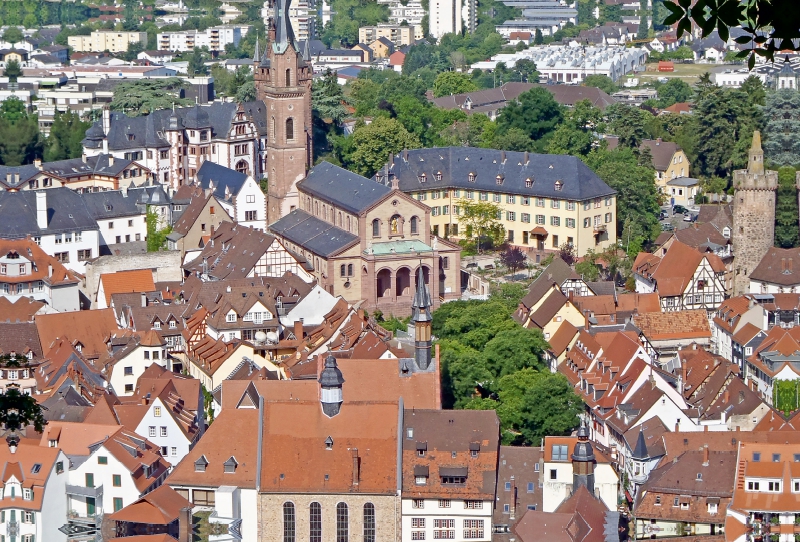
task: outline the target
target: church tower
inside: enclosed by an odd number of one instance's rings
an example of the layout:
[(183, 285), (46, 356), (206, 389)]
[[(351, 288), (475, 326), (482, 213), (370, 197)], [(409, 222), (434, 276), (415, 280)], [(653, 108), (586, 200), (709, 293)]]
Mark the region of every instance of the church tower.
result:
[(734, 297), (749, 292), (749, 276), (774, 243), (776, 192), (778, 184), (777, 172), (765, 170), (760, 132), (755, 130), (749, 156), (747, 169), (734, 171), (733, 178), (734, 193), (733, 216), (733, 231), (732, 240), (734, 260)]
[(415, 359), (418, 367), (422, 369), (427, 369), (431, 361), (431, 352), (432, 338), (431, 334), (432, 318), (431, 307), (432, 309), (432, 303), (429, 291), (424, 282), (424, 276), (422, 266), (418, 268), (417, 283), (417, 287), (412, 304), (412, 314), (411, 321), (414, 325), (415, 331)]
[(254, 62), (254, 69), (257, 98), (265, 102), (267, 117), (267, 159), (268, 195), (267, 224), (274, 222), (298, 206), (297, 182), (305, 177), (312, 160), (312, 126), (311, 95), (312, 73), (307, 44), (305, 56), (300, 50), (293, 34), (288, 12), (291, 0), (275, 0), (269, 27), (269, 41), (261, 54), (257, 44)]
[(595, 496), (594, 483), (594, 469), (596, 460), (591, 443), (589, 441), (589, 433), (588, 428), (582, 423), (577, 433), (578, 441), (575, 445), (571, 457), (573, 469), (573, 485), (572, 489), (573, 493), (581, 486), (585, 487), (591, 495)]

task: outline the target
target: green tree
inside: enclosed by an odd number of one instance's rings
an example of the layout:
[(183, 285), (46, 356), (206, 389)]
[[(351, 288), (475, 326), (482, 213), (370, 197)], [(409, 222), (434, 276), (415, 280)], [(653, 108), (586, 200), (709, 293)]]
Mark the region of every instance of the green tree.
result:
[(22, 393), (18, 388), (12, 387), (8, 387), (4, 393), (0, 394), (0, 426), (7, 431), (13, 433), (18, 432), (28, 426), (33, 426), (38, 433), (42, 433), (44, 427), (47, 423), (44, 417), (42, 408), (38, 403), (31, 395)]
[(442, 72), (437, 76), (433, 86), (434, 96), (439, 97), (468, 92), (477, 90), (477, 87), (469, 75), (455, 72)]
[(747, 154), (752, 138), (753, 130), (761, 128), (761, 113), (743, 90), (717, 88), (702, 96), (695, 108), (694, 114), (697, 118), (697, 148), (698, 158), (693, 167), (698, 167), (701, 174), (709, 177), (714, 175), (727, 178), (733, 170), (746, 164)]
[(497, 120), (498, 131), (503, 134), (512, 128), (517, 128), (523, 131), (534, 141), (539, 140), (554, 131), (561, 122), (563, 117), (561, 106), (557, 103), (550, 92), (545, 89), (537, 87), (523, 93), (516, 99), (500, 110)]
[(374, 118), (372, 124), (359, 126), (349, 138), (352, 144), (352, 153), (347, 157), (346, 161), (352, 170), (361, 175), (370, 177), (385, 164), (390, 153), (396, 153), (405, 149), (414, 149), (420, 146), (418, 139), (408, 132), (397, 120), (383, 117)]
[(172, 226), (167, 226), (163, 228), (159, 228), (159, 218), (156, 212), (149, 206), (148, 207), (146, 216), (147, 232), (147, 248), (148, 252), (156, 252), (166, 249), (167, 235), (172, 232)]
[(585, 156), (598, 145), (597, 133), (602, 133), (605, 128), (604, 116), (601, 110), (593, 105), (587, 100), (581, 100), (565, 113), (564, 122), (557, 128), (549, 142), (547, 152), (555, 154), (566, 154), (576, 156)]
[(464, 225), (467, 237), (476, 239), (477, 249), (480, 254), (482, 245), (484, 238), (491, 238), (495, 244), (499, 244), (504, 237), (505, 230), (501, 222), (502, 208), (497, 203), (486, 201), (476, 201), (464, 199), (459, 201), (462, 214), (458, 222)]
[(10, 60), (6, 65), (4, 72), (4, 76), (8, 77), (10, 82), (17, 82), (18, 78), (22, 73), (22, 71), (19, 62), (16, 60)]
[(798, 209), (798, 200), (796, 184), (796, 172), (793, 167), (785, 166), (778, 171), (778, 179), (779, 183), (776, 195), (776, 213), (775, 236), (775, 244), (782, 248), (792, 248), (798, 246), (799, 239), (798, 224), (800, 220), (800, 213)]
[(539, 45), (543, 44), (544, 41), (542, 33), (540, 29), (536, 28), (534, 39), (534, 43), (535, 45)]
[(598, 281), (600, 274), (597, 264), (598, 255), (594, 251), (590, 249), (584, 256), (583, 260), (579, 262), (575, 265), (575, 272), (588, 281)]
[(348, 114), (347, 103), (342, 87), (338, 84), (335, 73), (328, 69), (324, 75), (313, 82), (312, 91), (312, 101), (314, 114), (328, 123), (332, 123), (336, 124), (341, 123)]
[(245, 103), (255, 101), (257, 97), (257, 93), (254, 81), (250, 80), (242, 84), (239, 88), (236, 93), (236, 98), (237, 103)]
[(121, 111), (130, 116), (137, 116), (141, 114), (148, 114), (155, 110), (171, 108), (175, 105), (190, 105), (192, 101), (180, 97), (180, 93), (184, 86), (184, 82), (178, 78), (168, 78), (164, 79), (144, 79), (121, 83), (115, 87), (113, 97), (109, 107), (113, 110)]
[(42, 139), (40, 134), (36, 115), (29, 114), (24, 103), (17, 98), (13, 96), (4, 100), (0, 106), (0, 162), (5, 165), (14, 166), (32, 163), (35, 158), (42, 157)]
[(653, 117), (650, 113), (637, 107), (621, 104), (614, 104), (606, 108), (605, 114), (608, 119), (608, 127), (612, 133), (618, 136), (619, 140), (619, 146), (638, 150), (643, 140), (647, 138), (647, 127), (648, 121)]
[(618, 90), (618, 86), (613, 81), (610, 77), (600, 74), (592, 74), (585, 77), (583, 84), (583, 86), (599, 88), (608, 94), (612, 94)]
[(70, 111), (62, 113), (57, 110), (48, 136), (45, 142), (43, 159), (48, 162), (80, 157), (83, 151), (82, 139), (91, 124), (80, 119), (79, 115)]
[(800, 132), (800, 93), (793, 89), (779, 89), (769, 94), (766, 99), (766, 104), (762, 111), (766, 121), (764, 132), (763, 148), (767, 159), (770, 163), (780, 166), (800, 165), (800, 140), (797, 136)]
[(193, 77), (199, 75), (206, 75), (210, 72), (204, 62), (204, 56), (199, 48), (195, 48), (193, 52), (189, 57), (187, 69), (189, 75)]
[(766, 99), (766, 91), (760, 78), (754, 75), (751, 75), (745, 79), (740, 87), (740, 89), (746, 93), (754, 104), (764, 106)]
[(705, 72), (699, 76), (695, 87), (696, 101), (702, 99), (706, 95), (711, 92), (719, 88), (714, 81), (712, 81), (710, 72)]
[(487, 369), (498, 378), (518, 371), (527, 368), (539, 370), (547, 370), (547, 365), (543, 358), (544, 352), (548, 346), (540, 330), (530, 330), (518, 326), (511, 329), (501, 331), (487, 343), (483, 351)]
[(3, 40), (14, 45), (23, 41), (24, 40), (24, 36), (22, 32), (17, 26), (11, 26), (7, 28), (3, 34)]
[(658, 98), (658, 107), (665, 108), (677, 103), (688, 102), (693, 96), (693, 92), (690, 86), (683, 80), (676, 78), (672, 78), (664, 84), (657, 86)]
[(617, 217), (618, 237), (626, 241), (630, 238), (640, 243), (654, 239), (660, 232), (658, 217), (660, 211), (659, 196), (655, 183), (655, 171), (650, 165), (640, 165), (639, 158), (633, 149), (620, 147), (611, 151), (604, 149), (593, 150), (587, 157), (586, 162), (604, 182), (617, 191)]

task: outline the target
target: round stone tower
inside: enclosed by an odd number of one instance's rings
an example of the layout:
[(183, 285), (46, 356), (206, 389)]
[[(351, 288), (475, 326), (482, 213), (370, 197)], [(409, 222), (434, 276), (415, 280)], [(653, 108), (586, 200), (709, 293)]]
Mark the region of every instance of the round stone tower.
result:
[(733, 178), (734, 193), (732, 242), (734, 258), (734, 296), (749, 292), (750, 275), (774, 243), (776, 192), (778, 185), (778, 176), (776, 171), (765, 170), (760, 132), (755, 130), (749, 156), (748, 169), (734, 171)]

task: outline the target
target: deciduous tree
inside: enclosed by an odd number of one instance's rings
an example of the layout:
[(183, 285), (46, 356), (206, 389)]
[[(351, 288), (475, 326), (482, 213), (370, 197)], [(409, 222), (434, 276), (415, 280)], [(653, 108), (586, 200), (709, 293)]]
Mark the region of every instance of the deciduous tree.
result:
[(481, 252), (482, 240), (486, 237), (492, 238), (496, 245), (503, 240), (505, 230), (500, 219), (502, 212), (502, 208), (497, 203), (486, 201), (476, 201), (465, 199), (459, 201), (462, 213), (459, 222), (465, 226), (467, 238), (475, 238), (478, 252)]
[(434, 82), (433, 88), (434, 96), (439, 97), (474, 91), (477, 87), (469, 75), (450, 71), (439, 73)]

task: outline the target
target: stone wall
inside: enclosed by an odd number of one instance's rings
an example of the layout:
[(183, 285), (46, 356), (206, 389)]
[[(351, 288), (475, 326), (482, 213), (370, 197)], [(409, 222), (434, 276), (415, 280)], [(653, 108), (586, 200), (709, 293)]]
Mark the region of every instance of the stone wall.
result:
[(349, 527), (349, 540), (363, 540), (363, 508), (365, 503), (370, 502), (375, 506), (376, 531), (375, 542), (401, 542), (400, 523), (400, 498), (395, 495), (370, 495), (354, 493), (340, 495), (298, 494), (259, 494), (258, 499), (258, 542), (284, 542), (283, 508), (284, 502), (292, 502), (295, 507), (295, 540), (309, 540), (309, 507), (312, 502), (320, 502), (322, 511), (322, 542), (336, 542), (336, 507), (339, 502), (344, 502), (348, 505)]
[(734, 258), (734, 295), (740, 295), (749, 292), (749, 276), (758, 265), (763, 257), (774, 244), (775, 210), (777, 182), (777, 173), (769, 170), (763, 175), (750, 173), (746, 170), (734, 171), (734, 182), (735, 192), (733, 210), (733, 233), (732, 237)]
[(86, 271), (84, 280), (81, 288), (84, 293), (92, 302), (92, 308), (96, 308), (96, 296), (99, 284), (99, 279), (101, 274), (130, 270), (152, 269), (154, 282), (167, 281), (182, 281), (181, 256), (179, 251), (159, 251), (140, 254), (102, 256), (86, 263)]

